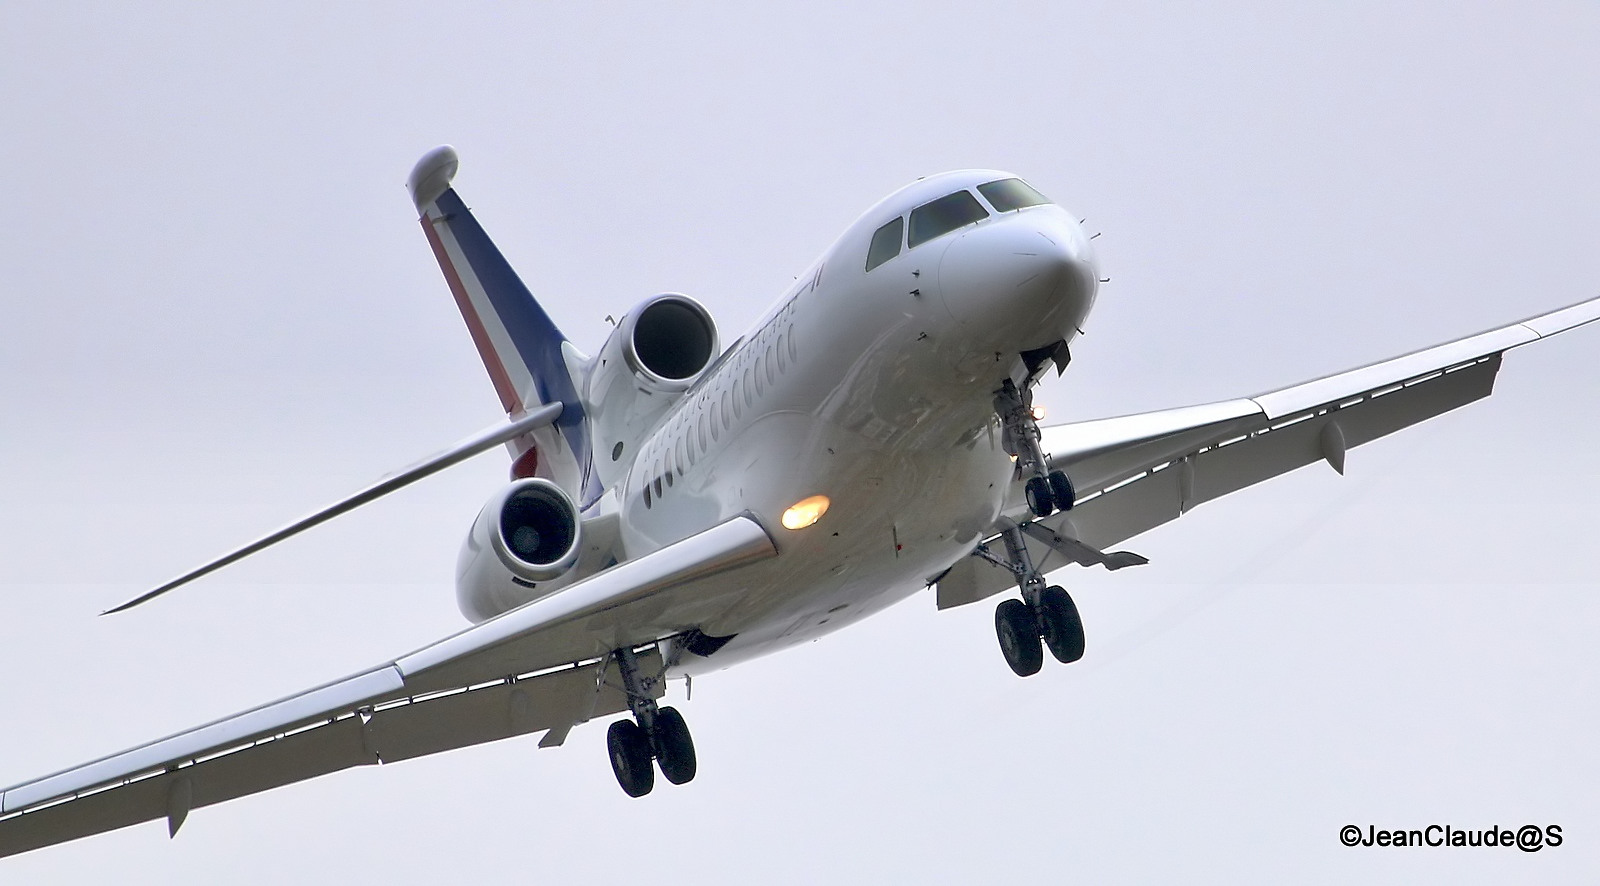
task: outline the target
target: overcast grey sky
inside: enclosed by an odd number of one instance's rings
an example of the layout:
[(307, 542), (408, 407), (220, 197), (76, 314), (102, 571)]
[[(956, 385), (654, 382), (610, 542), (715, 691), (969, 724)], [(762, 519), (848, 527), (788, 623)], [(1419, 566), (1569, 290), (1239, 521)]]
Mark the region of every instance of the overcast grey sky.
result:
[[(256, 9), (12, 3), (0, 17), (9, 224), (0, 248), (0, 784), (11, 784), (347, 674), (458, 629), (450, 576), (460, 538), (506, 468), (491, 454), (132, 613), (105, 619), (95, 612), (498, 419), (496, 399), (417, 226), (402, 182), (418, 155), (445, 141), (461, 151), (460, 190), (570, 338), (593, 350), (614, 315), (655, 291), (684, 290), (708, 304), (729, 342), (864, 208), (914, 177), (964, 165), (1010, 168), (1090, 220), (1110, 276), (1069, 373), (1044, 392), (1052, 419), (1099, 416), (1246, 395), (1451, 338), (1595, 295), (1600, 288), (1600, 9), (1589, 3), (1094, 4), (982, 2), (739, 10), (678, 3), (497, 6), (269, 4)], [(4, 883), (551, 882), (647, 876), (711, 882), (985, 882), (1012, 875), (1042, 882), (1575, 882), (1600, 867), (1596, 754), (1600, 562), (1595, 555), (1600, 329), (1584, 329), (1509, 355), (1492, 399), (1351, 453), (1347, 478), (1317, 467), (1205, 507), (1128, 545), (1153, 561), (1138, 571), (1058, 573), (1084, 612), (1090, 650), (1082, 663), (1019, 681), (999, 658), (988, 604), (937, 614), (930, 594), (822, 642), (701, 680), (685, 710), (702, 758), (696, 781), (631, 802), (612, 781), (599, 722), (544, 752), (528, 739), (352, 772), (197, 811), (171, 844), (159, 822), (0, 861)], [(1341, 848), (1339, 826), (1561, 824), (1568, 842), (1546, 851)]]

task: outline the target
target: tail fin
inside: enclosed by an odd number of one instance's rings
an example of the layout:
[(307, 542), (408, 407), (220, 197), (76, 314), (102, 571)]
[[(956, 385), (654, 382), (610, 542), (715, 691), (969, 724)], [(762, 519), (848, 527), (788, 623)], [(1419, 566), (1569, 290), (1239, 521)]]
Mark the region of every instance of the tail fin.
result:
[(601, 493), (593, 471), (590, 426), (575, 383), (585, 359), (564, 337), (450, 185), (460, 161), (451, 146), (442, 146), (427, 153), (413, 169), (408, 183), (425, 233), (506, 413), (514, 419), (541, 405), (560, 401), (565, 409), (555, 425), (511, 442), (514, 477), (541, 476), (552, 480), (579, 498), (580, 507), (588, 507)]

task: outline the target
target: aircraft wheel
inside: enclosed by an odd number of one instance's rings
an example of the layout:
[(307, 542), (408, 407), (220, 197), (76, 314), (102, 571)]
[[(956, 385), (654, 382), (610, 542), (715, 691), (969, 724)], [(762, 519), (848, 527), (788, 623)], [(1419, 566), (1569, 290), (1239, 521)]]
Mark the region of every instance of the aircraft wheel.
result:
[(1043, 477), (1031, 477), (1025, 485), (1025, 496), (1029, 509), (1034, 516), (1040, 518), (1047, 516), (1055, 509), (1055, 503), (1050, 481)]
[(673, 784), (683, 784), (693, 779), (697, 770), (696, 756), (690, 733), (682, 715), (671, 707), (663, 707), (657, 713), (655, 719), (655, 738), (657, 761), (665, 778)]
[(650, 741), (644, 730), (631, 720), (618, 720), (610, 726), (607, 737), (608, 751), (613, 770), (619, 784), (628, 796), (639, 797), (649, 793), (653, 787), (654, 771)]
[(1063, 471), (1056, 471), (1049, 474), (1048, 479), (1052, 494), (1053, 502), (1061, 511), (1069, 511), (1075, 503), (1075, 489), (1069, 477)]
[(1086, 650), (1082, 621), (1074, 601), (1064, 589), (1058, 586), (1052, 586), (1045, 589), (1040, 599), (1040, 608), (1044, 643), (1059, 662), (1068, 663), (1080, 660)]
[(1041, 669), (1043, 658), (1042, 646), (1036, 619), (1025, 603), (1014, 598), (1001, 602), (996, 610), (995, 619), (996, 632), (1002, 652), (1009, 667), (1019, 676), (1026, 677), (1036, 673)]

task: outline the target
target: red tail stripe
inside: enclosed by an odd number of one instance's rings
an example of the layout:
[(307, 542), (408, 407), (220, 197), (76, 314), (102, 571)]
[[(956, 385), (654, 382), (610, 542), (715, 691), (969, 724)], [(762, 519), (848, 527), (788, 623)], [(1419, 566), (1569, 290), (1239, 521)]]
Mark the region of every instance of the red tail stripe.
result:
[(450, 288), (471, 336), (505, 410), (509, 414), (520, 414), (525, 409), (505, 368), (498, 355), (482, 321), (430, 218), (425, 214), (419, 221)]

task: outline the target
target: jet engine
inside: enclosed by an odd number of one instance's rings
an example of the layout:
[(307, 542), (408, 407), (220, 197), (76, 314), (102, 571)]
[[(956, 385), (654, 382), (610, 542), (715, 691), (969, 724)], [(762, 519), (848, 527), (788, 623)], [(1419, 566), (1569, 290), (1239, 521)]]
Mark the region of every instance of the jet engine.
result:
[(715, 323), (702, 305), (685, 295), (668, 293), (646, 299), (626, 314), (600, 351), (593, 380), (610, 382), (619, 359), (639, 388), (658, 393), (674, 393), (686, 390), (718, 353), (718, 338)]
[(562, 586), (580, 557), (581, 524), (575, 504), (559, 486), (540, 477), (514, 481), (490, 500), (478, 516), (458, 559), (457, 591), (458, 605), (471, 620), (480, 621)]
[(717, 329), (708, 311), (696, 301), (682, 294), (670, 293), (649, 297), (626, 314), (590, 364), (582, 395), (594, 432), (594, 462), (603, 486), (610, 486), (626, 469), (629, 461), (622, 457), (632, 452), (642, 437), (712, 363), (720, 352)]

